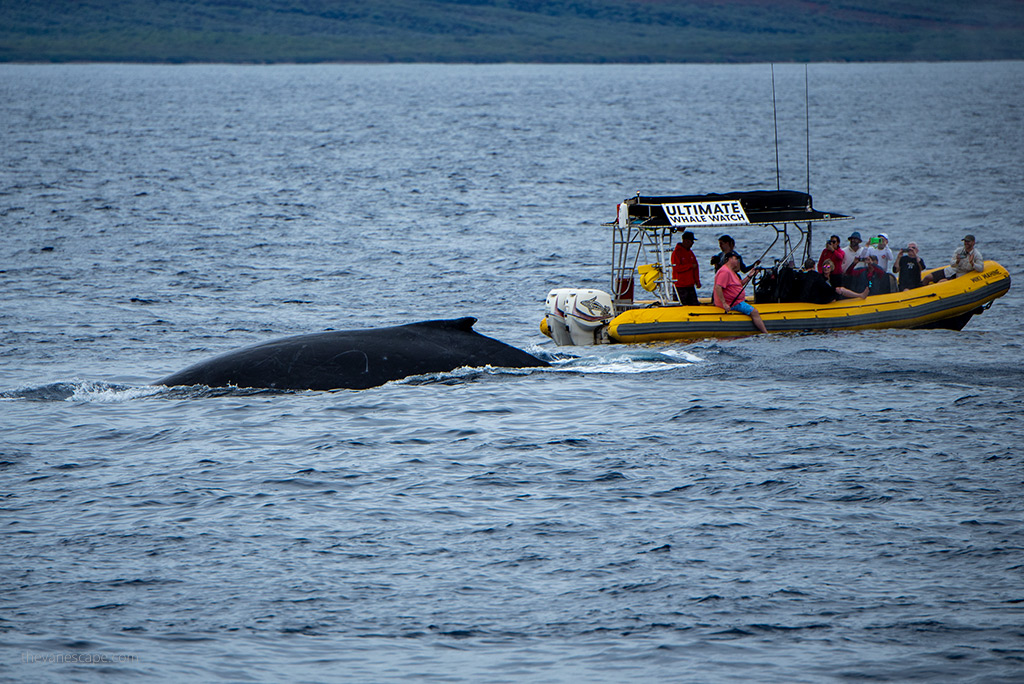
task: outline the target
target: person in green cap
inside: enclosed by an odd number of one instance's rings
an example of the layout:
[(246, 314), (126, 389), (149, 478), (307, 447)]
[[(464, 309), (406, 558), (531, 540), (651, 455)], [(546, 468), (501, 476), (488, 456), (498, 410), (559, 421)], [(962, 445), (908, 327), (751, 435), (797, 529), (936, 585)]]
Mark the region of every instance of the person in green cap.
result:
[(984, 260), (980, 252), (976, 247), (975, 235), (969, 234), (962, 239), (963, 246), (958, 248), (954, 253), (948, 266), (928, 274), (922, 280), (922, 286), (932, 283), (955, 278), (973, 272), (984, 272)]

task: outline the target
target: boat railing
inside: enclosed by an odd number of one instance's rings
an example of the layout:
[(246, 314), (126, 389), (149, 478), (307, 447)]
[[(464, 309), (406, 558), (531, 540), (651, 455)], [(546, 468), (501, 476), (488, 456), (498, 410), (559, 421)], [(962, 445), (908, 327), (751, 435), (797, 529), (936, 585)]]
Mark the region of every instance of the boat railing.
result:
[(635, 304), (636, 287), (641, 286), (639, 274), (641, 266), (652, 265), (660, 269), (661, 275), (655, 281), (651, 291), (662, 305), (678, 301), (672, 282), (671, 252), (674, 247), (671, 227), (645, 227), (635, 224), (610, 224), (612, 228), (612, 261), (610, 291), (617, 310), (633, 308)]
[[(646, 226), (641, 221), (603, 224), (611, 228), (612, 256), (610, 291), (616, 310), (625, 310), (641, 306), (678, 304), (679, 300), (674, 287), (671, 259), (675, 241), (675, 233), (683, 229), (667, 226)], [(795, 223), (771, 223), (757, 224), (774, 230), (775, 235), (757, 259), (750, 263), (766, 264), (767, 255), (781, 243), (782, 257), (773, 259), (775, 266), (788, 265), (802, 266), (803, 261), (811, 257), (810, 250), (812, 227), (810, 221), (805, 226)], [(652, 294), (655, 299), (638, 303), (636, 289), (641, 282), (641, 267), (650, 265), (660, 269), (660, 276), (653, 281)], [(798, 263), (793, 256), (802, 248), (802, 255)]]

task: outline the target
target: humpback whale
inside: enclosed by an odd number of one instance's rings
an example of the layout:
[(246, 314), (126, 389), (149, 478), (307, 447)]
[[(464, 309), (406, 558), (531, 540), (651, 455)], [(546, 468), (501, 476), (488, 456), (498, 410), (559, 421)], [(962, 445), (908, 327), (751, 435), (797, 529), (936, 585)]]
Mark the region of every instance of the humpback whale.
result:
[(297, 390), (365, 389), (413, 375), (451, 371), (460, 367), (544, 367), (548, 363), (512, 346), (478, 333), (472, 327), (477, 318), (466, 317), (453, 320), (435, 320), (384, 328), (326, 332), (289, 337), (258, 344), (229, 352), (189, 367), (157, 381), (157, 385), (257, 388)]

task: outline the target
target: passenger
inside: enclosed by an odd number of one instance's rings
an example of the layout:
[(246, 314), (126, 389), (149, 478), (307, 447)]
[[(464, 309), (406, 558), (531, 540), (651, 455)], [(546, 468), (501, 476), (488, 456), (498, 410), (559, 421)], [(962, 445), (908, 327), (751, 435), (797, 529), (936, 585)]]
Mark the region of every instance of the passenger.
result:
[(750, 317), (758, 330), (763, 333), (767, 333), (766, 327), (757, 310), (745, 301), (745, 286), (757, 271), (755, 267), (746, 278), (741, 281), (737, 274), (740, 270), (741, 260), (740, 255), (733, 251), (723, 253), (721, 260), (723, 264), (718, 270), (715, 277), (713, 296), (713, 303), (727, 312), (736, 311)]
[[(868, 296), (869, 290), (867, 287), (859, 293), (842, 286), (835, 286), (832, 279), (834, 267), (832, 261), (828, 261), (823, 264), (824, 270), (822, 273), (814, 275), (820, 275), (823, 283), (832, 288), (833, 295), (831, 301), (840, 298), (856, 298), (863, 299)], [(819, 302), (823, 304), (828, 302)]]
[(865, 276), (869, 295), (890, 294), (891, 287), (888, 273), (881, 269), (878, 264), (878, 259), (876, 255), (872, 254), (868, 256), (867, 265), (865, 269)]
[(984, 272), (984, 261), (980, 252), (975, 246), (975, 236), (968, 234), (963, 239), (963, 247), (958, 248), (954, 253), (949, 266), (926, 275), (922, 280), (922, 285), (926, 285), (931, 283), (954, 278), (973, 272)]
[(824, 274), (823, 266), (826, 262), (832, 263), (833, 267), (831, 273), (833, 279), (837, 281), (833, 285), (840, 285), (840, 275), (843, 271), (842, 267), (845, 257), (845, 253), (840, 244), (840, 239), (838, 235), (832, 235), (829, 239), (819, 258), (817, 266), (819, 272)]
[(853, 263), (844, 273), (842, 279), (845, 286), (852, 290), (862, 289), (868, 285), (867, 267), (870, 262), (867, 258), (856, 257)]
[(891, 250), (888, 246), (888, 237), (886, 233), (881, 233), (876, 237), (877, 242), (867, 247), (865, 256), (873, 255), (877, 257), (878, 266), (884, 271), (888, 272), (889, 269), (894, 260), (894, 256)]
[(815, 267), (815, 262), (811, 259), (806, 259), (803, 264), (801, 271), (804, 272), (809, 272), (814, 271)]
[(926, 267), (924, 261), (918, 254), (918, 245), (914, 242), (910, 242), (906, 248), (899, 251), (897, 261), (893, 268), (893, 272), (898, 274), (899, 290), (904, 291), (920, 287), (922, 283), (921, 273)]
[(841, 269), (843, 284), (850, 289), (857, 290), (864, 288), (862, 282), (866, 282), (862, 272), (866, 264), (859, 259), (865, 255), (866, 247), (861, 247), (861, 234), (855, 230), (849, 237), (848, 247), (845, 251)]
[(701, 287), (698, 261), (692, 251), (692, 247), (695, 240), (694, 234), (690, 231), (685, 231), (672, 252), (671, 259), (675, 287), (680, 304), (691, 306), (699, 305), (696, 289)]
[[(719, 270), (724, 263), (723, 259), (723, 255), (730, 252), (735, 253), (735, 241), (730, 235), (721, 235), (719, 239), (720, 252), (711, 258), (710, 262), (715, 271)], [(740, 272), (746, 273), (752, 268), (756, 267), (760, 262), (756, 262), (751, 266), (746, 266), (740, 256)]]

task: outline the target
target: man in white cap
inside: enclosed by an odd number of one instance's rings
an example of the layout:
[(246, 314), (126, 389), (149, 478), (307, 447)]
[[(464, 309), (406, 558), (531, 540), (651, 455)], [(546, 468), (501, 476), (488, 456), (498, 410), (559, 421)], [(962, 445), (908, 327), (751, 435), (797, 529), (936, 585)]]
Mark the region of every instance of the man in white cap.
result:
[(888, 273), (890, 267), (895, 259), (894, 255), (888, 245), (889, 240), (887, 233), (880, 233), (877, 235), (878, 241), (876, 245), (869, 245), (866, 250), (866, 254), (862, 255), (865, 257), (873, 256), (877, 257), (878, 265), (882, 270)]
[(972, 234), (968, 234), (962, 239), (963, 245), (955, 251), (949, 265), (926, 275), (922, 280), (922, 285), (926, 285), (931, 283), (954, 278), (970, 273), (984, 271), (984, 260), (980, 252), (975, 245), (975, 238)]

